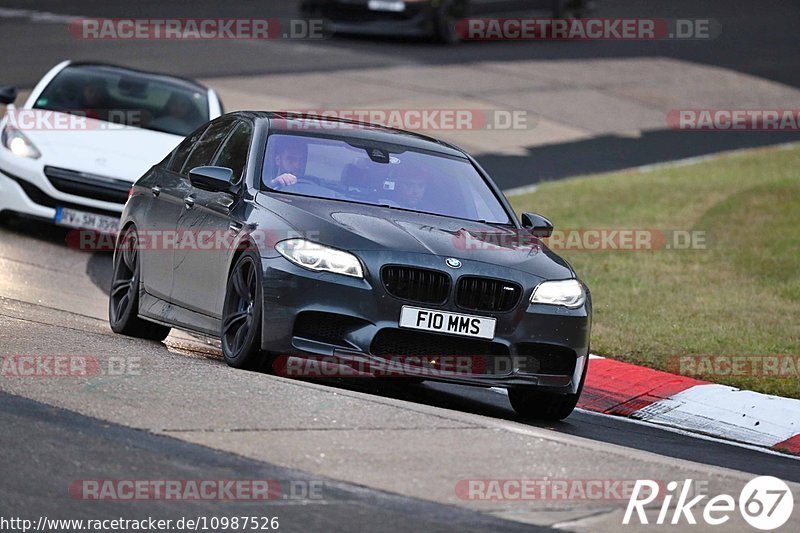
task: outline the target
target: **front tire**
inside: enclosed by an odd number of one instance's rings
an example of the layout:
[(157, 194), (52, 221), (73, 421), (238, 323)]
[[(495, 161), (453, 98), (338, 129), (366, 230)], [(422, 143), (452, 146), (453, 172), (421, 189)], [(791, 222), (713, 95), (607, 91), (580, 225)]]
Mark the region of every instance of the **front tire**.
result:
[(560, 394), (538, 390), (534, 387), (517, 387), (508, 389), (509, 400), (516, 413), (523, 419), (530, 419), (552, 421), (558, 421), (567, 418), (574, 410), (579, 400), (584, 384), (588, 369), (589, 358), (587, 354), (581, 379), (576, 394)]
[(239, 257), (231, 270), (227, 284), (222, 316), (221, 341), (224, 358), (228, 365), (236, 368), (258, 370), (268, 362), (261, 350), (262, 306), (262, 289), (260, 259), (255, 253), (248, 251)]
[(140, 275), (141, 277), (137, 232), (132, 228), (127, 228), (119, 241), (119, 246), (115, 253), (111, 286), (109, 297), (109, 321), (111, 329), (116, 333), (143, 339), (163, 341), (168, 335), (171, 328), (138, 318)]

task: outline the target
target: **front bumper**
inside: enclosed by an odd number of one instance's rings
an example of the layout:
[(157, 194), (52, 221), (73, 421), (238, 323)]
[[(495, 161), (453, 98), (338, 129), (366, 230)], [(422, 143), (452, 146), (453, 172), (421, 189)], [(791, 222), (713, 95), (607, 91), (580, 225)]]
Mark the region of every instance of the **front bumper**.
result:
[[(0, 212), (8, 211), (53, 221), (58, 206), (109, 216), (119, 217), (124, 204), (100, 200), (87, 196), (66, 193), (57, 189), (45, 174), (45, 164), (40, 160), (32, 160), (9, 156), (0, 158)], [(3, 152), (5, 148), (0, 147)]]
[[(405, 301), (388, 294), (380, 279), (380, 266), (387, 264), (402, 264), (445, 271), (443, 258), (434, 255), (379, 252), (356, 252), (366, 265), (365, 280), (328, 273), (317, 273), (300, 268), (282, 257), (262, 258), (264, 293), (262, 347), (265, 351), (284, 356), (330, 356), (346, 364), (357, 361), (362, 369), (366, 360), (375, 369), (391, 357), (386, 354), (483, 358), (484, 363), (479, 372), (454, 372), (419, 367), (408, 373), (432, 380), (490, 387), (508, 387), (533, 385), (556, 392), (576, 393), (588, 357), (591, 322), (591, 301), (577, 309), (527, 303), (540, 278), (517, 270), (464, 259), (462, 268), (448, 272), (453, 279), (452, 291), (461, 276), (468, 275), (507, 279), (522, 286), (523, 290), (519, 303), (513, 310), (503, 313), (489, 313), (463, 310), (454, 304), (452, 293), (445, 304), (439, 305)], [(401, 309), (405, 305), (470, 315), (488, 316), (496, 319), (495, 337), (489, 342), (466, 337), (398, 328)]]

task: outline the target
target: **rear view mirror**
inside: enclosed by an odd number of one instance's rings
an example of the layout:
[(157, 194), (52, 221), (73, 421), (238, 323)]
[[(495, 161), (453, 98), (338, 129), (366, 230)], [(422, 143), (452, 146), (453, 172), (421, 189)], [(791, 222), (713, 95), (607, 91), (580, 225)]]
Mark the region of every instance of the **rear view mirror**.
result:
[(17, 97), (17, 91), (16, 87), (8, 86), (2, 86), (0, 89), (0, 103), (7, 105), (13, 104)]
[(533, 213), (522, 213), (521, 218), (521, 222), (523, 227), (530, 230), (535, 236), (542, 238), (547, 238), (551, 236), (554, 228), (551, 222), (546, 218), (540, 215)]
[(191, 185), (199, 189), (214, 192), (231, 192), (231, 182), (233, 174), (232, 169), (226, 167), (208, 166), (200, 166), (190, 170), (189, 175)]

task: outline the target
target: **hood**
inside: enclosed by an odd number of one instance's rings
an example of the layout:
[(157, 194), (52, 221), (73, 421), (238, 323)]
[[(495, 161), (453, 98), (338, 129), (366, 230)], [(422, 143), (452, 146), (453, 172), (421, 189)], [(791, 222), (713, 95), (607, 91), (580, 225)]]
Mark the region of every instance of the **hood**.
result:
[(183, 137), (161, 132), (132, 127), (124, 127), (87, 118), (85, 129), (75, 130), (46, 130), (26, 129), (22, 132), (29, 138), (42, 154), (41, 162), (46, 165), (126, 180), (132, 183), (140, 177), (153, 165), (160, 161), (183, 140)]
[(420, 253), (480, 262), (517, 269), (548, 279), (563, 279), (573, 277), (574, 273), (568, 263), (545, 246), (540, 240), (524, 229), (419, 213), (384, 207), (281, 194), (275, 195), (259, 194), (257, 202), (278, 214), (300, 235), (308, 235), (311, 240), (349, 251), (382, 251)]

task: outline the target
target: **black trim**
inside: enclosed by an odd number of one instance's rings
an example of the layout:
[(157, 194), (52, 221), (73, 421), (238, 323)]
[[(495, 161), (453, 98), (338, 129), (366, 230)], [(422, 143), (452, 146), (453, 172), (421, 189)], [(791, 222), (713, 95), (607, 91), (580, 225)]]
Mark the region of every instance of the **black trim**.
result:
[(127, 199), (132, 184), (124, 180), (55, 167), (45, 166), (43, 172), (55, 189), (65, 193), (124, 205)]
[(119, 218), (122, 213), (119, 212), (101, 209), (81, 204), (59, 200), (50, 196), (33, 184), (24, 179), (0, 169), (0, 174), (19, 184), (23, 191), (31, 201), (39, 205), (52, 208), (63, 207), (112, 217)]
[(480, 276), (463, 276), (458, 280), (456, 292), (456, 305), (464, 310), (497, 313), (507, 312), (516, 308), (519, 303), (523, 291), (521, 286), (517, 283), (505, 280)]
[(448, 273), (433, 269), (404, 265), (389, 264), (382, 267), (381, 274), (382, 284), (387, 293), (399, 299), (417, 303), (441, 305), (446, 303), (449, 297), (452, 280)]

